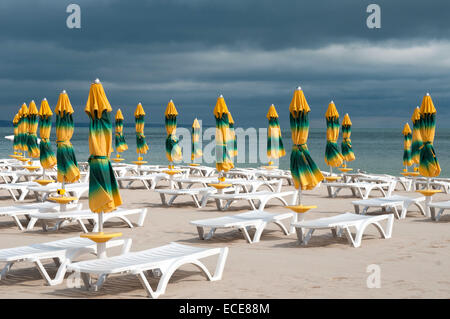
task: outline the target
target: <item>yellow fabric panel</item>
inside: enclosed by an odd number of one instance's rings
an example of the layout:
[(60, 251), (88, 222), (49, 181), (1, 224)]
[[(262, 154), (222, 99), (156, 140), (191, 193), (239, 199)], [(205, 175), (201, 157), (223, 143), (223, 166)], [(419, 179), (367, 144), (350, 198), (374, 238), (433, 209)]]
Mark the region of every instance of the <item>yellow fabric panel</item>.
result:
[(420, 113), (425, 114), (431, 114), (436, 113), (436, 109), (435, 108), (432, 100), (430, 95), (427, 93), (423, 98), (422, 103), (420, 109)]
[(348, 114), (349, 113), (346, 113), (343, 120), (342, 125), (349, 126), (353, 125), (352, 124), (352, 123)]
[(16, 113), (13, 119), (13, 124), (17, 124), (19, 120), (19, 115), (20, 114)]
[(193, 123), (192, 128), (201, 128), (199, 123), (196, 117)]
[(411, 118), (412, 121), (415, 122), (418, 120), (420, 120), (420, 108), (418, 107), (416, 107)]
[(232, 116), (230, 112), (228, 114), (229, 124), (234, 124), (234, 118), (233, 120)]
[(63, 116), (64, 112), (67, 114), (73, 114), (74, 112), (70, 101), (68, 95), (64, 90), (63, 92), (61, 92), (58, 99), (57, 104), (55, 108), (55, 113), (60, 114), (58, 115)]
[(91, 114), (92, 119), (97, 111), (97, 118), (101, 118), (101, 116), (104, 111), (111, 112), (112, 110), (111, 106), (107, 98), (102, 85), (100, 82), (91, 84), (88, 99), (86, 103), (85, 112)]
[(329, 104), (326, 112), (325, 115), (326, 118), (337, 117), (339, 117), (339, 114), (333, 101), (332, 100)]
[(214, 116), (217, 118), (221, 117), (222, 114), (226, 114), (230, 112), (229, 111), (226, 104), (224, 99), (223, 96), (219, 96), (216, 103), (214, 110)]
[(121, 109), (118, 109), (116, 113), (115, 120), (124, 120), (124, 118), (122, 114)]
[(134, 116), (137, 117), (143, 115), (145, 116), (146, 112), (145, 114), (143, 107), (141, 103), (140, 102), (137, 106), (136, 110), (135, 111)]
[(267, 115), (266, 114), (267, 119), (274, 118), (278, 118), (278, 114), (275, 108), (274, 104), (272, 104), (269, 108)]
[(307, 102), (303, 92), (301, 88), (297, 88), (294, 92), (293, 98), (292, 98), (289, 109), (290, 113), (303, 111), (308, 112), (310, 112), (310, 108)]
[(170, 100), (166, 108), (165, 113), (164, 113), (167, 118), (168, 115), (172, 115), (177, 116), (178, 114), (178, 113), (175, 106), (173, 102), (173, 100)]
[(407, 122), (404, 126), (402, 133), (404, 136), (412, 133), (412, 132), (408, 123)]
[(42, 117), (51, 116), (53, 115), (53, 112), (52, 112), (48, 102), (46, 99), (43, 99), (41, 102), (41, 103), (38, 115)]
[(38, 115), (38, 111), (35, 103), (34, 100), (32, 100), (29, 105), (28, 112), (29, 115)]

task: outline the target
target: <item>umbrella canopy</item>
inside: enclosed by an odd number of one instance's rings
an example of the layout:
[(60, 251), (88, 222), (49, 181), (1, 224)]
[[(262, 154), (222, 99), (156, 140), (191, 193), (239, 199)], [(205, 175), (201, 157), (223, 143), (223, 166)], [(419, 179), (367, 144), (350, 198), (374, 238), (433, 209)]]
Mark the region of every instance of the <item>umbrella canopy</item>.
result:
[(423, 146), (420, 151), (420, 161), (419, 170), (420, 174), (426, 177), (435, 177), (440, 175), (441, 170), (433, 145), (435, 134), (436, 114), (436, 110), (430, 95), (427, 93), (424, 97), (420, 109), (420, 133), (423, 140)]
[(51, 148), (50, 139), (49, 141), (50, 135), (52, 122), (51, 122), (53, 114), (48, 103), (47, 99), (44, 98), (41, 102), (39, 113), (39, 131), (41, 140), (39, 145), (40, 147), (40, 160), (41, 166), (45, 169), (49, 169), (53, 167), (56, 163), (56, 158), (54, 153)]
[(16, 113), (13, 119), (13, 127), (14, 133), (13, 146), (13, 150), (15, 151), (20, 150), (19, 139), (19, 131), (18, 127), (19, 119), (19, 115), (20, 114)]
[(234, 167), (234, 165), (230, 155), (230, 148), (232, 141), (229, 126), (229, 112), (226, 104), (224, 99), (222, 95), (220, 95), (217, 100), (214, 110), (214, 115), (216, 122), (216, 132), (215, 136), (216, 148), (215, 150), (216, 154), (216, 168), (219, 172), (223, 171), (227, 172)]
[(167, 137), (165, 142), (166, 156), (169, 162), (171, 163), (179, 161), (182, 159), (182, 155), (180, 146), (178, 144), (178, 139), (176, 136), (177, 117), (178, 113), (174, 104), (172, 100), (170, 100), (166, 108), (165, 113), (165, 126), (167, 134)]
[(139, 103), (136, 109), (134, 114), (135, 116), (136, 138), (137, 150), (137, 154), (146, 154), (149, 148), (145, 140), (144, 132), (145, 120), (144, 122), (145, 114), (145, 113), (141, 103)]
[(274, 105), (272, 104), (270, 107), (266, 116), (268, 120), (267, 141), (267, 156), (269, 160), (273, 159), (277, 159), (286, 155), (286, 152), (282, 140), (281, 132), (279, 124), (278, 115)]
[(191, 161), (193, 161), (197, 158), (201, 158), (203, 154), (202, 153), (202, 149), (200, 143), (200, 135), (201, 127), (197, 119), (196, 117), (192, 125), (192, 138), (191, 157)]
[(128, 149), (128, 145), (126, 143), (123, 133), (123, 122), (124, 118), (120, 109), (118, 109), (116, 113), (115, 120), (115, 143), (116, 151), (120, 153)]
[(236, 157), (238, 154), (237, 143), (237, 139), (234, 127), (234, 120), (230, 112), (228, 113), (229, 121), (229, 127), (231, 138), (229, 150), (231, 158), (232, 157)]
[(411, 119), (413, 124), (412, 139), (411, 154), (413, 162), (413, 163), (418, 164), (420, 163), (420, 150), (422, 147), (423, 143), (420, 131), (420, 108), (416, 107), (413, 114)]
[(334, 167), (338, 167), (342, 165), (344, 159), (338, 148), (337, 141), (339, 134), (339, 115), (333, 101), (331, 101), (328, 106), (325, 116), (326, 120), (327, 130), (326, 134), (327, 136), (327, 140), (325, 152), (325, 163), (329, 166)]
[(98, 79), (91, 85), (85, 111), (90, 118), (89, 135), (89, 148), (90, 152), (89, 163), (90, 170), (89, 179), (89, 207), (92, 212), (99, 213), (106, 213), (114, 210), (123, 203), (119, 191), (117, 182), (109, 158), (112, 151), (112, 124), (110, 120), (109, 113), (112, 109), (106, 96), (102, 85)]
[(38, 115), (38, 111), (35, 103), (33, 99), (29, 104), (28, 113), (28, 127), (27, 134), (28, 132), (27, 141), (27, 147), (29, 156), (33, 158), (38, 158), (40, 155), (39, 148), (37, 142)]
[(76, 158), (70, 139), (72, 138), (74, 127), (72, 115), (74, 111), (70, 102), (68, 95), (65, 90), (60, 93), (55, 110), (56, 116), (56, 126), (57, 160), (57, 178), (58, 182), (71, 183), (75, 182), (80, 179), (80, 174)]
[(290, 123), (293, 145), (290, 160), (290, 168), (296, 189), (307, 190), (313, 189), (316, 185), (324, 179), (323, 175), (312, 159), (307, 146), (307, 142), (309, 130), (309, 119), (308, 117), (310, 109), (303, 92), (299, 86), (295, 91), (289, 107), (290, 115)]
[(353, 151), (350, 136), (351, 138), (351, 129), (352, 123), (348, 114), (347, 112), (344, 117), (344, 119), (342, 123), (342, 134), (343, 140), (341, 144), (341, 149), (344, 160), (348, 162), (351, 161), (355, 160), (355, 156)]
[(402, 133), (404, 137), (404, 148), (403, 159), (403, 163), (404, 167), (411, 166), (413, 163), (411, 155), (411, 150), (412, 132), (408, 123), (407, 122), (404, 126)]
[(19, 111), (18, 133), (19, 144), (20, 150), (24, 151), (25, 153), (28, 149), (27, 143), (28, 135), (28, 109), (27, 104), (23, 103), (21, 108)]

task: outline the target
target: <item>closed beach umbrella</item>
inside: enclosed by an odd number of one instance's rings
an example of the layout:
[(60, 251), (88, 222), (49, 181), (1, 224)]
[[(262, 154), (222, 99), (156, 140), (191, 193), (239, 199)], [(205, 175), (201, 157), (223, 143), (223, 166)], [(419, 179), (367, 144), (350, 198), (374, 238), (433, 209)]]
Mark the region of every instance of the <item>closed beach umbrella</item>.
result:
[(119, 153), (124, 151), (128, 149), (128, 145), (126, 143), (123, 133), (123, 122), (124, 118), (120, 109), (118, 109), (116, 113), (115, 120), (115, 147), (117, 152)]
[(267, 141), (267, 156), (269, 160), (269, 165), (273, 164), (272, 160), (275, 160), (286, 155), (286, 152), (282, 140), (281, 132), (279, 124), (278, 115), (274, 105), (272, 104), (270, 107), (266, 116), (268, 120)]
[[(135, 117), (136, 139), (137, 150), (137, 154), (146, 154), (149, 148), (145, 140), (144, 131), (145, 122), (144, 117), (145, 119), (145, 113), (141, 103), (139, 103), (134, 113)], [(143, 159), (139, 155), (139, 160)]]
[(39, 149), (37, 142), (38, 115), (38, 111), (35, 103), (33, 99), (30, 103), (28, 111), (28, 128), (27, 132), (28, 134), (27, 141), (27, 145), (28, 153), (31, 158), (38, 158), (40, 154)]
[(330, 172), (332, 172), (332, 167), (338, 167), (342, 165), (344, 159), (338, 148), (337, 141), (339, 134), (339, 115), (333, 101), (332, 100), (329, 104), (325, 115), (327, 128), (326, 134), (327, 140), (325, 152), (325, 162), (330, 168)]
[(309, 115), (310, 109), (303, 92), (299, 86), (295, 91), (289, 108), (290, 114), (290, 124), (293, 144), (290, 162), (290, 168), (294, 182), (295, 188), (299, 190), (311, 190), (324, 179), (323, 175), (311, 157), (307, 146), (307, 142), (309, 130)]
[[(112, 109), (106, 96), (102, 85), (98, 79), (90, 86), (89, 96), (86, 104), (85, 111), (90, 118), (89, 135), (89, 149), (90, 153), (89, 162), (90, 171), (89, 178), (89, 207), (92, 212), (97, 213), (107, 213), (112, 211), (122, 204), (116, 179), (109, 158), (112, 151), (112, 124), (110, 120), (109, 113)], [(99, 227), (103, 224), (99, 222)]]
[(191, 161), (194, 162), (196, 158), (201, 158), (203, 154), (202, 149), (200, 143), (200, 135), (201, 127), (199, 123), (197, 118), (196, 117), (192, 125), (192, 135), (191, 156)]
[(429, 177), (435, 177), (440, 175), (441, 170), (433, 145), (435, 135), (436, 115), (436, 110), (430, 95), (427, 93), (424, 97), (420, 109), (420, 132), (423, 142), (423, 146), (420, 151), (420, 160), (419, 171), (422, 176)]
[(420, 161), (420, 148), (421, 150), (423, 144), (421, 135), (420, 130), (420, 108), (416, 107), (413, 114), (411, 119), (413, 124), (412, 136), (412, 140), (411, 153), (413, 163), (419, 165)]
[(172, 100), (170, 100), (166, 108), (165, 113), (165, 126), (167, 134), (167, 137), (165, 142), (166, 156), (172, 166), (174, 162), (180, 161), (182, 158), (181, 148), (178, 144), (178, 139), (176, 136), (177, 117), (178, 113), (174, 104)]
[(345, 161), (349, 162), (355, 160), (355, 156), (352, 148), (351, 139), (351, 129), (352, 123), (348, 114), (349, 113), (346, 113), (343, 120), (342, 125), (342, 135), (343, 139), (341, 145), (341, 147), (342, 155)]
[(19, 111), (18, 133), (19, 139), (19, 146), (21, 151), (26, 152), (28, 149), (27, 145), (28, 133), (28, 109), (27, 104), (23, 103), (21, 108)]
[(405, 168), (407, 172), (407, 167), (412, 165), (413, 163), (411, 155), (411, 150), (412, 132), (408, 123), (407, 122), (404, 126), (402, 133), (404, 137), (404, 147), (403, 160), (403, 164)]
[(41, 140), (39, 145), (40, 147), (40, 160), (41, 166), (45, 169), (50, 169), (56, 165), (56, 158), (54, 153), (51, 148), (50, 137), (52, 121), (52, 116), (53, 114), (48, 103), (47, 99), (44, 98), (41, 103), (39, 113), (39, 131)]
[(13, 146), (14, 154), (16, 154), (19, 149), (20, 151), (19, 140), (19, 131), (18, 127), (19, 119), (19, 115), (20, 114), (16, 113), (13, 119), (13, 127), (14, 133)]
[(56, 116), (56, 132), (57, 154), (57, 181), (63, 183), (63, 189), (64, 187), (64, 183), (73, 183), (80, 179), (80, 174), (75, 154), (72, 145), (70, 141), (73, 135), (74, 129), (74, 125), (72, 115), (74, 111), (70, 102), (68, 95), (65, 90), (60, 93), (55, 110)]
[(216, 132), (215, 136), (216, 148), (215, 150), (216, 154), (216, 169), (220, 172), (226, 172), (233, 168), (234, 166), (233, 162), (230, 156), (230, 148), (232, 141), (230, 132), (229, 127), (229, 112), (226, 104), (224, 99), (222, 95), (220, 95), (217, 100), (214, 110), (214, 115), (216, 122)]
[(236, 157), (238, 154), (237, 143), (237, 139), (234, 127), (234, 120), (230, 112), (228, 113), (229, 119), (229, 127), (231, 138), (230, 144), (231, 144), (229, 148), (230, 150), (230, 156), (232, 157)]

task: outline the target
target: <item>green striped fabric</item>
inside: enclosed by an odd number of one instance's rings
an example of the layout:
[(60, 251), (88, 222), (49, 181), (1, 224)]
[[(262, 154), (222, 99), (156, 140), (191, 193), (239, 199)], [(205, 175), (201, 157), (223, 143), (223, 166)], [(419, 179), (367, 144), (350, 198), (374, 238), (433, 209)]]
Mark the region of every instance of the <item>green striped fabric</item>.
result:
[(51, 125), (51, 116), (41, 116), (39, 119), (39, 123), (41, 135), (41, 142), (39, 143), (40, 153), (40, 162), (42, 167), (46, 169), (52, 168), (56, 164), (56, 160), (55, 155), (51, 147), (51, 144), (49, 139), (42, 135), (42, 132), (48, 131), (48, 136), (50, 135)]

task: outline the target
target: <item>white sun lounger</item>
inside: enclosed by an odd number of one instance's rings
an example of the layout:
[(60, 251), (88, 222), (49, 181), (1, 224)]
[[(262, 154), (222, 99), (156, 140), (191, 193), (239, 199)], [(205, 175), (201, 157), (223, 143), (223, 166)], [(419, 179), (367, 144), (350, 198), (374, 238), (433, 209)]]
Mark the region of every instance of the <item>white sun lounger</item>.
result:
[[(35, 185), (29, 186), (27, 190), (35, 192), (35, 193), (39, 200), (44, 201), (48, 198), (50, 194), (55, 193), (62, 187), (61, 183), (52, 183), (45, 186), (42, 186), (36, 183)], [(82, 197), (86, 193), (89, 191), (89, 185), (86, 181), (81, 183), (75, 183), (65, 184), (65, 190), (69, 195), (77, 198), (78, 199)], [(79, 202), (77, 200), (73, 202)]]
[[(166, 180), (170, 176), (164, 173), (155, 173), (153, 174), (148, 174), (136, 176), (121, 176), (116, 178), (120, 186), (124, 188), (130, 188), (131, 185), (135, 182), (142, 182), (146, 189), (155, 189), (156, 185), (162, 180)], [(123, 184), (124, 182), (129, 182), (124, 186)]]
[[(373, 207), (380, 208), (384, 211), (393, 212), (397, 219), (403, 219), (405, 218), (409, 208), (411, 205), (415, 205), (425, 217), (426, 215), (424, 209), (420, 203), (426, 201), (424, 196), (413, 198), (405, 196), (393, 195), (385, 198), (375, 198), (353, 201), (352, 204), (354, 205), (355, 213), (360, 214), (366, 214), (369, 208)], [(401, 213), (398, 212), (398, 207), (402, 208), (401, 209)], [(360, 206), (363, 208), (360, 212)]]
[[(224, 193), (208, 194), (203, 197), (201, 208), (205, 207), (208, 199), (215, 199), (216, 205), (219, 210), (225, 210), (229, 208), (234, 201), (241, 200), (247, 200), (251, 206), (252, 210), (264, 210), (265, 206), (269, 200), (278, 199), (284, 206), (289, 205), (284, 198), (292, 196), (291, 204), (295, 204), (297, 197), (298, 192), (296, 191), (273, 192), (267, 191), (255, 191), (257, 192), (239, 193)], [(257, 208), (254, 201), (260, 202)], [(222, 200), (226, 203), (223, 205)]]
[[(191, 196), (192, 199), (197, 208), (201, 208), (199, 196), (204, 196), (208, 193), (212, 194), (217, 192), (217, 190), (211, 187), (203, 187), (201, 188), (175, 189), (156, 189), (155, 192), (159, 193), (161, 199), (162, 205), (171, 206), (175, 200), (179, 196)], [(167, 201), (165, 196), (170, 196), (169, 200)]]
[[(192, 264), (199, 268), (207, 277), (211, 281), (221, 280), (228, 252), (228, 248), (202, 248), (183, 245), (176, 243), (170, 243), (170, 244), (138, 252), (131, 252), (118, 256), (102, 259), (78, 262), (69, 265), (68, 270), (81, 274), (85, 287), (94, 291), (98, 291), (109, 275), (114, 275), (133, 274), (137, 276), (149, 297), (156, 298), (165, 293), (167, 285), (172, 275), (177, 269), (186, 264)], [(199, 259), (219, 255), (213, 276)], [(155, 274), (162, 274), (156, 290), (153, 290), (148, 281), (146, 274), (155, 276)], [(96, 283), (92, 282), (91, 275), (97, 275), (98, 279)]]
[[(98, 231), (98, 214), (94, 213), (89, 210), (71, 210), (73, 211), (42, 213), (44, 212), (38, 212), (29, 214), (30, 218), (30, 222), (28, 223), (27, 230), (32, 230), (34, 227), (37, 221), (41, 221), (42, 227), (44, 231), (51, 230), (59, 230), (64, 224), (72, 222), (77, 222), (85, 233), (89, 233), (84, 223), (85, 220), (94, 225), (93, 230), (94, 232)], [(128, 216), (137, 214), (139, 217), (137, 225), (142, 227), (147, 213), (147, 208), (129, 209), (118, 208), (114, 211), (103, 215), (103, 223), (113, 218), (118, 218), (127, 224), (131, 228), (135, 227), (127, 217)], [(47, 226), (47, 221), (55, 221), (56, 223), (55, 227), (51, 228)]]
[[(60, 205), (56, 203), (46, 202), (41, 203), (23, 204), (22, 205), (6, 206), (0, 207), (0, 216), (12, 217), (14, 221), (20, 230), (24, 230), (25, 228), (18, 217), (25, 216), (29, 222), (29, 215), (32, 213), (45, 212), (52, 211), (54, 212), (59, 211)], [(66, 209), (71, 209), (77, 207), (81, 209), (82, 205), (68, 204), (70, 205), (66, 205)]]
[[(428, 204), (428, 206), (430, 209), (431, 219), (438, 222), (442, 215), (445, 210), (450, 209), (450, 201), (443, 201), (441, 202), (432, 202)], [(437, 209), (437, 213), (436, 211)]]
[[(440, 189), (446, 193), (447, 194), (449, 194), (450, 192), (450, 183), (446, 181), (438, 180), (433, 180), (429, 182), (429, 186), (433, 188), (434, 189)], [(422, 188), (424, 189), (428, 187), (428, 182), (425, 180), (419, 180), (415, 182), (416, 188), (416, 189), (420, 189)]]
[[(396, 184), (395, 182), (380, 183), (358, 182), (345, 183), (335, 182), (328, 182), (323, 184), (327, 186), (327, 190), (330, 197), (335, 198), (341, 190), (346, 188), (351, 190), (352, 194), (363, 199), (367, 199), (373, 190), (377, 190), (381, 192), (384, 198), (390, 196)], [(384, 188), (388, 188), (387, 194), (385, 191)]]
[[(262, 233), (268, 223), (273, 223), (279, 227), (285, 235), (289, 235), (289, 232), (281, 221), (289, 219), (291, 223), (295, 223), (297, 216), (293, 212), (279, 213), (270, 213), (263, 211), (250, 211), (244, 213), (228, 216), (193, 221), (189, 222), (197, 227), (198, 234), (200, 239), (205, 240), (211, 239), (215, 233), (217, 229), (221, 228), (228, 229), (237, 229), (242, 232), (247, 242), (251, 244), (254, 243), (259, 242)], [(253, 238), (249, 235), (248, 230), (252, 228), (256, 229)], [(211, 228), (208, 234), (204, 235), (205, 228)], [(295, 231), (292, 227), (291, 232)]]
[[(377, 229), (383, 238), (391, 238), (394, 219), (393, 214), (388, 214), (373, 216), (369, 216), (350, 213), (345, 213), (339, 215), (312, 220), (298, 222), (291, 225), (296, 227), (299, 244), (307, 245), (314, 231), (317, 230), (331, 229), (333, 236), (338, 236), (343, 232), (348, 240), (349, 244), (356, 248), (360, 246), (363, 234), (368, 225), (374, 225)], [(383, 220), (387, 220), (386, 231), (382, 228), (379, 222)], [(349, 228), (353, 226), (356, 230), (355, 236), (353, 236)]]
[[(24, 182), (14, 183), (4, 184), (0, 184), (0, 189), (2, 189), (7, 190), (15, 202), (16, 201), (23, 201), (29, 193), (29, 187), (32, 186), (40, 186), (38, 183), (34, 182), (30, 181), (32, 182)], [(17, 197), (14, 191), (17, 191), (19, 195)]]
[[(41, 275), (48, 285), (56, 285), (63, 282), (67, 268), (74, 259), (85, 254), (96, 253), (97, 248), (97, 244), (89, 239), (76, 237), (66, 239), (12, 248), (0, 249), (0, 262), (6, 263), (0, 274), (0, 280), (5, 279), (7, 274), (15, 263), (24, 261), (34, 263)], [(128, 252), (131, 246), (131, 239), (117, 239), (106, 242), (106, 248), (123, 246), (122, 253)], [(54, 278), (52, 279), (43, 265), (42, 260), (53, 259), (58, 268), (57, 272)]]

